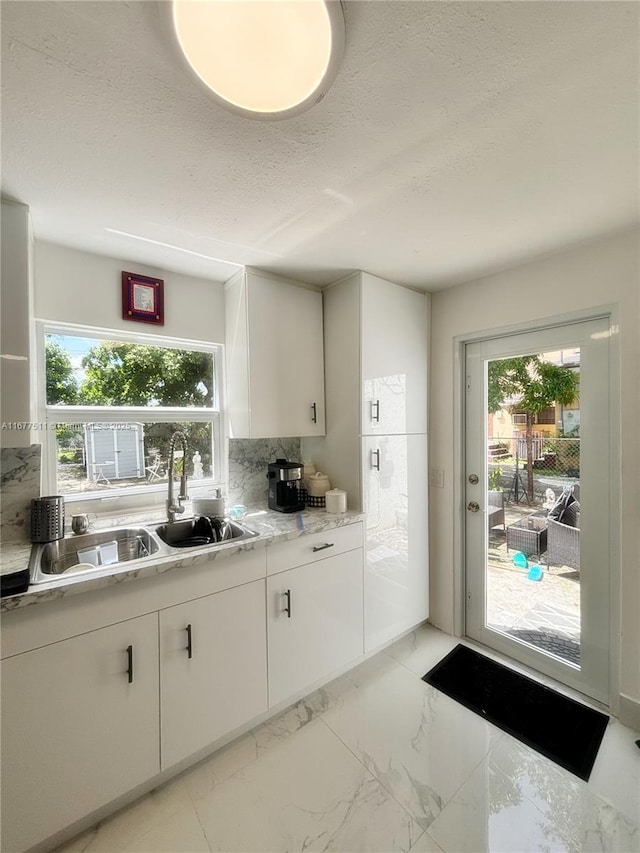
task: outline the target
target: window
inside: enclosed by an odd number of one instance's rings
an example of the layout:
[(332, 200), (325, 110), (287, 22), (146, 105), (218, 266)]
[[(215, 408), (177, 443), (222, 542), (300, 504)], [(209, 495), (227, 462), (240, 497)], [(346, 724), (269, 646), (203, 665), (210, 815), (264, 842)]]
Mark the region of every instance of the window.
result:
[(135, 335), (135, 339), (117, 333), (42, 324), (40, 338), (43, 347), (42, 422), (47, 434), (45, 476), (48, 488), (62, 495), (87, 497), (166, 490), (169, 442), (175, 429), (184, 431), (189, 446), (186, 460), (178, 449), (175, 456), (177, 474), (185, 467), (191, 482), (222, 484), (221, 455), (222, 440), (220, 388), (221, 346), (183, 341), (158, 341), (156, 336)]

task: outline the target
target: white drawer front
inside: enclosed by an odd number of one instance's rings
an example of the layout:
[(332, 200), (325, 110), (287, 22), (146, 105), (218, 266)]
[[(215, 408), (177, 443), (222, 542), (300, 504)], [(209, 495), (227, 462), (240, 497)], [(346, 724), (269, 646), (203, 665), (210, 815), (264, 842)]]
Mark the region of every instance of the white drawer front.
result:
[(363, 539), (362, 522), (331, 529), (322, 532), (303, 535), (293, 540), (277, 543), (267, 548), (267, 574), (272, 575), (294, 567), (310, 563), (343, 553), (363, 546)]

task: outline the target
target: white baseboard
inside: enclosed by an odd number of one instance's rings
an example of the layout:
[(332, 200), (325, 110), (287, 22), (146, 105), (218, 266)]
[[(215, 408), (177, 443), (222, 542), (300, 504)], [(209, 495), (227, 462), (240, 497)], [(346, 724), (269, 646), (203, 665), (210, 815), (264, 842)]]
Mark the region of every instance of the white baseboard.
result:
[(619, 699), (619, 719), (621, 723), (635, 730), (640, 731), (640, 701), (624, 694), (620, 694)]

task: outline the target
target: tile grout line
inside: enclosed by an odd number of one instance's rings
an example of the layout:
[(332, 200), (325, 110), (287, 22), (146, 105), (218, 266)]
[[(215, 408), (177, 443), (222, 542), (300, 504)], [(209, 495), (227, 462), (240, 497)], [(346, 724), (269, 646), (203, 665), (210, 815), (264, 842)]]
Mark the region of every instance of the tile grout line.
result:
[(362, 766), (366, 772), (379, 786), (385, 790), (390, 797), (410, 818), (422, 831), (422, 832), (415, 840), (411, 846), (413, 847), (426, 831), (415, 817), (403, 803), (399, 802), (392, 792), (384, 784), (362, 761), (353, 751), (331, 727), (323, 718), (322, 714), (318, 718), (328, 730), (345, 748), (358, 762)]

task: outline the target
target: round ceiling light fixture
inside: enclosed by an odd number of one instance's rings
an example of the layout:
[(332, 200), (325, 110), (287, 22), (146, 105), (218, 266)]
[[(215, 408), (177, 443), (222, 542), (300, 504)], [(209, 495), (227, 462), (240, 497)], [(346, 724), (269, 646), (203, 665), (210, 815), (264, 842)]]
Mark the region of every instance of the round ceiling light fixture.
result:
[(344, 50), (345, 28), (341, 0), (172, 0), (173, 27), (180, 47), (190, 67), (221, 104), (235, 112), (255, 118), (272, 119), (286, 118), (305, 111), (323, 98), (336, 76)]

